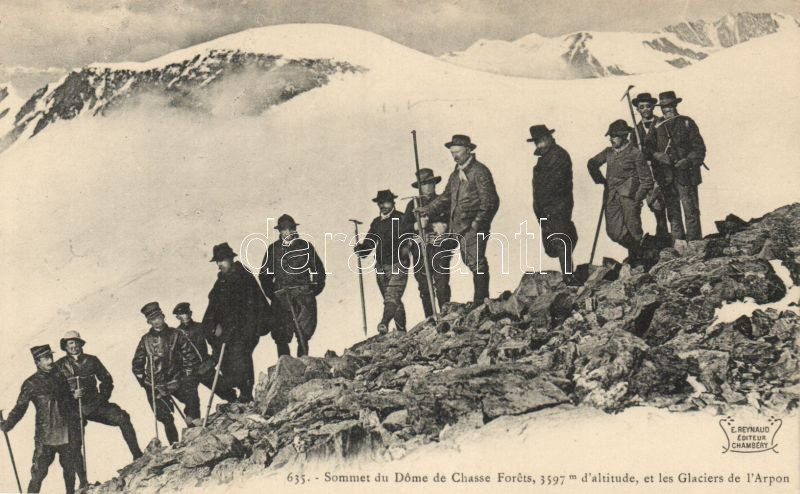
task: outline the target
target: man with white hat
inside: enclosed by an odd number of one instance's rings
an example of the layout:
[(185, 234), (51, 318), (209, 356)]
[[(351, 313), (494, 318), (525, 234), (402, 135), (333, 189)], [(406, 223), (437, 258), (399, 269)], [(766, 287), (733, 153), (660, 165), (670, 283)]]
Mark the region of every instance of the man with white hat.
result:
[[(82, 396), (80, 406), (84, 422), (90, 421), (120, 428), (123, 437), (134, 460), (143, 455), (138, 443), (136, 433), (131, 423), (129, 414), (117, 404), (109, 402), (114, 386), (112, 377), (98, 357), (84, 353), (83, 348), (86, 342), (77, 331), (67, 331), (60, 341), (60, 348), (67, 354), (56, 362), (56, 366), (65, 377), (70, 385), (71, 390), (82, 389)], [(79, 472), (82, 482), (85, 478), (85, 472), (82, 468)]]

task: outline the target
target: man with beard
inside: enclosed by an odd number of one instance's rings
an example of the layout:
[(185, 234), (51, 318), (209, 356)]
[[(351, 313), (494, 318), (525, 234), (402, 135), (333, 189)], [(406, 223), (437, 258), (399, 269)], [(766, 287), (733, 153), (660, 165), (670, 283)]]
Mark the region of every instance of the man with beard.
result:
[[(203, 326), (214, 335), (219, 345), (214, 348), (214, 361), (221, 361), (221, 370), (230, 386), (238, 389), (240, 403), (253, 402), (254, 371), (252, 355), (260, 337), (268, 332), (267, 321), (269, 306), (254, 276), (238, 261), (233, 260), (237, 255), (227, 243), (214, 246), (211, 262), (216, 262), (219, 270), (218, 277), (209, 295), (209, 303), (203, 319)], [(224, 355), (221, 345), (225, 345)]]
[(296, 333), (298, 338), (297, 347), (297, 357), (308, 355), (308, 344), (315, 331), (317, 323), (317, 307), (316, 298), (324, 289), (326, 276), (325, 269), (313, 246), (307, 241), (300, 238), (297, 229), (298, 225), (290, 215), (286, 214), (279, 217), (276, 228), (280, 238), (269, 246), (265, 255), (259, 277), (264, 292), (272, 303), (273, 323), (271, 334), (276, 344), (278, 356), (290, 354), (289, 344)]
[(572, 254), (578, 241), (577, 231), (571, 217), (574, 203), (573, 194), (572, 164), (569, 154), (554, 141), (553, 134), (555, 130), (548, 129), (546, 125), (533, 125), (529, 130), (532, 137), (526, 140), (535, 144), (534, 155), (539, 157), (533, 169), (533, 177), (532, 181), (534, 213), (541, 224), (542, 243), (548, 256), (558, 258), (562, 273), (566, 281), (570, 281), (573, 270)]
[(173, 397), (183, 403), (185, 414), (189, 427), (200, 424), (200, 404), (193, 372), (199, 363), (199, 359), (186, 338), (180, 333), (166, 324), (164, 315), (157, 301), (143, 305), (141, 310), (151, 328), (141, 337), (132, 361), (132, 372), (144, 390), (150, 405), (159, 421), (163, 424), (168, 442), (173, 445), (179, 439), (173, 416), (174, 404)]
[(375, 250), (377, 284), (384, 299), (383, 313), (377, 329), (380, 334), (387, 334), (390, 321), (395, 320), (395, 329), (402, 332), (406, 331), (406, 316), (402, 298), (407, 282), (407, 264), (408, 260), (407, 247), (401, 247), (401, 223), (403, 215), (395, 209), (395, 200), (397, 196), (387, 189), (379, 191), (376, 197), (372, 199), (378, 205), (379, 215), (372, 222), (363, 242), (355, 246), (354, 251), (361, 257), (365, 257)]
[[(605, 216), (607, 233), (612, 240), (628, 249), (628, 263), (637, 266), (641, 260), (642, 250), (641, 245), (644, 238), (641, 222), (641, 210), (642, 202), (653, 188), (653, 179), (645, 161), (643, 153), (627, 139), (633, 129), (623, 120), (619, 119), (611, 123), (606, 134), (610, 138), (611, 147), (606, 148), (588, 161), (588, 170), (595, 183), (603, 184), (606, 188)], [(600, 171), (600, 167), (607, 163), (607, 172), (605, 178)]]
[(31, 470), (31, 476), (27, 489), (27, 493), (38, 493), (50, 466), (58, 453), (67, 494), (75, 493), (75, 476), (80, 460), (81, 441), (78, 412), (74, 401), (83, 397), (82, 390), (70, 391), (67, 381), (54, 364), (52, 352), (49, 345), (38, 345), (30, 349), (37, 368), (36, 372), (24, 381), (15, 406), (4, 421), (0, 421), (0, 428), (5, 432), (11, 431), (24, 415), (31, 401), (34, 405), (36, 410), (33, 460)]
[[(79, 389), (82, 391), (82, 398), (74, 404), (85, 424), (90, 421), (120, 428), (123, 437), (134, 460), (142, 456), (142, 452), (138, 444), (136, 433), (131, 423), (129, 414), (118, 405), (109, 401), (114, 386), (112, 377), (98, 357), (84, 353), (83, 348), (86, 343), (77, 331), (68, 331), (60, 341), (60, 348), (67, 353), (54, 364), (66, 378), (73, 392)], [(77, 473), (82, 485), (87, 485), (85, 465), (79, 460)]]
[[(702, 181), (700, 168), (704, 165), (706, 147), (697, 125), (690, 117), (678, 114), (677, 106), (683, 99), (676, 96), (675, 91), (667, 91), (659, 94), (659, 103), (664, 119), (655, 125), (656, 129), (648, 135), (646, 142), (652, 153), (653, 158), (674, 173), (673, 190), (674, 195), (672, 202), (675, 213), (670, 213), (673, 239), (677, 241), (689, 241), (702, 239), (698, 191), (698, 186)], [(685, 219), (685, 231), (683, 220)], [(683, 208), (683, 219), (681, 214)]]
[[(173, 313), (179, 321), (177, 329), (189, 342), (199, 359), (199, 363), (193, 372), (196, 379), (208, 389), (212, 390), (216, 369), (216, 362), (208, 352), (208, 342), (214, 341), (213, 336), (208, 333), (201, 323), (193, 320), (191, 308), (189, 302), (181, 302), (175, 306)], [(214, 391), (217, 396), (226, 401), (231, 402), (237, 399), (236, 392), (228, 384), (224, 375), (220, 375)]]
[(656, 221), (656, 240), (660, 246), (669, 246), (671, 242), (668, 225), (667, 217), (675, 212), (670, 200), (677, 194), (671, 194), (673, 187), (671, 169), (652, 159), (651, 153), (646, 146), (648, 136), (655, 132), (656, 125), (664, 119), (653, 114), (656, 101), (647, 91), (638, 94), (631, 102), (641, 117), (640, 121), (636, 123), (635, 131), (632, 136), (631, 140), (638, 148), (640, 143), (648, 165), (652, 170), (655, 186), (647, 200), (649, 208), (653, 213)]
[[(425, 216), (421, 218), (426, 242), (428, 266), (435, 295), (440, 308), (449, 302), (451, 293), (449, 284), (450, 270), (450, 265), (453, 254), (454, 242), (444, 236), (447, 230), (448, 217), (446, 213), (440, 212), (431, 216)], [(414, 259), (414, 276), (417, 282), (425, 316), (427, 318), (433, 315), (433, 308), (428, 290), (426, 271), (421, 248), (422, 242), (418, 240), (409, 242), (410, 252)], [(411, 186), (419, 189), (419, 198), (420, 206), (426, 206), (439, 196), (436, 192), (436, 186), (443, 178), (436, 176), (430, 168), (421, 168), (417, 176), (417, 180)], [(417, 222), (414, 211), (416, 205), (413, 200), (408, 203), (403, 216), (402, 229), (404, 233), (414, 233), (419, 234)]]
[(459, 242), (461, 258), (473, 273), (474, 296), (472, 306), (480, 305), (489, 295), (489, 269), (486, 252), (491, 223), (499, 207), (499, 199), (491, 172), (484, 164), (478, 161), (473, 152), (476, 146), (467, 135), (456, 134), (445, 145), (450, 151), (456, 165), (449, 178), (444, 192), (429, 204), (418, 209), (421, 214), (434, 215), (440, 212), (447, 212), (451, 232)]

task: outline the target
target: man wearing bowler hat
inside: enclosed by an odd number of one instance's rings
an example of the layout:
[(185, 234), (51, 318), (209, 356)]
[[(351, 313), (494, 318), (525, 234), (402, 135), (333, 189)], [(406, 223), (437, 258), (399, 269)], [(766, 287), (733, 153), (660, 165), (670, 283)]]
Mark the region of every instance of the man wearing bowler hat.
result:
[[(619, 119), (611, 123), (606, 134), (610, 140), (611, 146), (606, 148), (588, 161), (588, 170), (595, 183), (605, 185), (606, 190), (605, 216), (607, 233), (612, 240), (629, 250), (628, 263), (637, 266), (642, 260), (642, 242), (644, 238), (641, 222), (641, 209), (642, 203), (654, 186), (650, 170), (647, 167), (643, 153), (630, 142), (628, 137), (633, 129), (623, 120)], [(600, 171), (600, 166), (607, 164), (607, 172), (605, 178)]]
[[(132, 361), (132, 372), (144, 390), (151, 408), (155, 411), (156, 419), (162, 423), (169, 443), (173, 444), (179, 439), (173, 416), (174, 404), (173, 397), (184, 404), (185, 415), (190, 427), (200, 423), (200, 406), (195, 377), (193, 373), (199, 364), (199, 359), (186, 338), (179, 332), (166, 324), (164, 314), (157, 302), (150, 302), (142, 307), (141, 311), (150, 326), (148, 332), (141, 337)], [(155, 393), (155, 404), (152, 400)]]
[[(113, 378), (99, 359), (93, 355), (86, 354), (83, 350), (86, 343), (77, 331), (67, 331), (60, 341), (60, 348), (67, 354), (56, 362), (56, 366), (66, 378), (72, 390), (82, 389), (82, 397), (79, 403), (74, 403), (75, 407), (79, 406), (84, 422), (90, 421), (120, 428), (124, 440), (134, 460), (143, 455), (138, 443), (136, 433), (131, 423), (129, 414), (118, 405), (109, 401), (114, 387)], [(86, 480), (86, 473), (83, 467), (77, 472), (83, 484)], [(81, 461), (80, 466), (84, 467)]]
[(380, 334), (388, 333), (388, 326), (392, 319), (395, 321), (395, 330), (400, 331), (406, 331), (406, 315), (402, 299), (407, 283), (408, 249), (401, 237), (401, 223), (404, 216), (395, 209), (395, 200), (397, 196), (387, 189), (379, 191), (373, 200), (379, 208), (379, 215), (371, 222), (369, 230), (363, 241), (355, 246), (354, 251), (361, 257), (365, 257), (375, 250), (375, 262), (377, 284), (384, 299), (384, 306), (382, 316), (377, 329)]
[(71, 391), (66, 380), (54, 364), (52, 351), (49, 345), (37, 345), (30, 350), (37, 368), (36, 372), (24, 381), (16, 403), (6, 419), (0, 422), (0, 428), (5, 432), (12, 430), (24, 415), (31, 401), (34, 405), (36, 410), (33, 460), (31, 468), (31, 476), (27, 489), (27, 493), (38, 493), (50, 466), (58, 453), (67, 494), (75, 493), (75, 477), (80, 461), (81, 440), (79, 419), (75, 400), (82, 397), (82, 390)]
[(289, 214), (284, 214), (279, 217), (275, 228), (279, 233), (279, 239), (268, 246), (259, 276), (264, 292), (271, 302), (273, 320), (271, 335), (276, 344), (278, 356), (291, 354), (289, 344), (298, 331), (297, 356), (308, 355), (308, 344), (315, 332), (317, 324), (317, 308), (316, 297), (321, 294), (325, 286), (326, 275), (324, 266), (311, 243), (299, 237), (297, 230), (298, 223)]
[(430, 215), (445, 211), (448, 215), (450, 232), (459, 240), (462, 259), (472, 272), (474, 289), (473, 306), (480, 305), (489, 294), (489, 268), (486, 256), (486, 249), (492, 221), (499, 207), (499, 199), (491, 172), (485, 165), (477, 160), (474, 153), (476, 146), (468, 135), (456, 134), (445, 145), (450, 151), (455, 163), (455, 167), (449, 178), (444, 192), (429, 204), (419, 209), (420, 213)]
[[(219, 345), (214, 348), (214, 360), (221, 361), (220, 368), (230, 386), (239, 389), (238, 401), (245, 403), (253, 401), (254, 372), (252, 355), (261, 337), (269, 331), (268, 325), (269, 306), (254, 276), (238, 261), (233, 261), (237, 255), (226, 242), (214, 246), (211, 262), (215, 262), (219, 270), (216, 281), (209, 294), (209, 302), (203, 320), (204, 328), (214, 335)], [(224, 342), (226, 352), (221, 356), (221, 346)]]
[(237, 397), (235, 390), (229, 386), (225, 377), (221, 373), (214, 388), (214, 380), (216, 372), (216, 362), (208, 352), (208, 343), (215, 341), (214, 336), (207, 331), (201, 323), (193, 320), (191, 307), (188, 302), (181, 302), (174, 307), (173, 312), (179, 322), (177, 329), (189, 342), (199, 359), (199, 363), (193, 372), (198, 382), (210, 390), (213, 388), (216, 395), (228, 402), (236, 401)]
[(652, 171), (655, 184), (654, 190), (647, 199), (649, 209), (653, 212), (656, 222), (656, 238), (660, 246), (667, 246), (671, 244), (668, 221), (666, 217), (674, 211), (670, 204), (666, 204), (666, 199), (669, 195), (669, 190), (672, 186), (672, 173), (667, 167), (652, 158), (652, 154), (647, 146), (648, 136), (655, 132), (656, 125), (664, 119), (654, 114), (655, 104), (659, 101), (648, 92), (638, 93), (631, 102), (641, 117), (639, 122), (636, 122), (635, 130), (630, 140), (638, 147), (641, 141), (643, 151), (648, 165)]
[(555, 129), (548, 129), (546, 125), (533, 125), (529, 130), (531, 136), (527, 141), (535, 144), (534, 155), (539, 158), (533, 169), (533, 177), (532, 181), (534, 213), (541, 224), (542, 243), (548, 256), (558, 258), (562, 273), (567, 281), (571, 280), (570, 275), (573, 271), (572, 254), (578, 240), (577, 232), (571, 217), (574, 204), (573, 191), (572, 162), (568, 152), (555, 142), (553, 135)]
[[(701, 171), (706, 153), (706, 147), (697, 125), (690, 117), (678, 114), (677, 106), (682, 100), (671, 90), (659, 94), (659, 106), (665, 120), (655, 124), (655, 132), (649, 134), (646, 142), (654, 160), (660, 163), (674, 174), (671, 201), (674, 213), (669, 210), (673, 239), (677, 241), (702, 239), (698, 190), (698, 185), (702, 182)], [(683, 209), (683, 219), (681, 213)]]
[[(436, 299), (440, 307), (450, 301), (450, 288), (449, 284), (450, 270), (450, 265), (453, 254), (453, 250), (456, 246), (452, 240), (446, 237), (448, 222), (447, 212), (439, 212), (428, 216), (421, 217), (427, 250), (428, 267)], [(421, 242), (417, 241), (409, 242), (410, 253), (414, 258), (414, 276), (417, 282), (424, 312), (426, 318), (434, 314), (428, 289), (424, 259), (421, 250)], [(439, 196), (436, 192), (436, 186), (443, 178), (434, 175), (430, 168), (421, 168), (417, 176), (417, 180), (411, 186), (418, 189), (420, 206), (426, 206)], [(419, 234), (417, 222), (414, 211), (415, 203), (412, 199), (408, 204), (404, 212), (402, 229), (404, 233)]]

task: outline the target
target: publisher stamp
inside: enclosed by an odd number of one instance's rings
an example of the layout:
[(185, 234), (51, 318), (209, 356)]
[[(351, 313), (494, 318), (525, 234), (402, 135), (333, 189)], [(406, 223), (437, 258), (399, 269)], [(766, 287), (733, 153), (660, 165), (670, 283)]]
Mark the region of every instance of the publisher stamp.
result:
[(777, 434), (782, 425), (782, 420), (773, 416), (760, 420), (743, 422), (728, 416), (718, 422), (725, 435), (726, 443), (723, 447), (723, 454), (730, 452), (735, 453), (760, 453), (769, 451), (778, 454), (776, 439)]

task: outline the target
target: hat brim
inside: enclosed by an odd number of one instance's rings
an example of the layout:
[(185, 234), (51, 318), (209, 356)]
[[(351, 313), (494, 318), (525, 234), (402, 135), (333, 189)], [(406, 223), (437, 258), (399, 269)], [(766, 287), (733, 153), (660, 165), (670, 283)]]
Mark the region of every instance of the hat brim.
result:
[(630, 134), (633, 130), (634, 129), (629, 129), (624, 131), (620, 131), (606, 132), (605, 136), (625, 136)]
[(643, 103), (645, 102), (650, 103), (654, 105), (657, 105), (658, 101), (656, 98), (652, 98), (639, 100), (635, 98), (631, 101), (634, 106), (638, 106), (639, 103)]
[(533, 136), (530, 138), (525, 141), (527, 142), (534, 142), (542, 137), (543, 137), (546, 135), (552, 135), (555, 131), (555, 129), (549, 129), (548, 132), (548, 134), (544, 134), (534, 137)]
[(677, 98), (675, 99), (657, 103), (656, 106), (662, 107), (665, 106), (673, 106), (678, 104), (682, 102), (682, 98)]
[(81, 338), (62, 338), (60, 341), (60, 348), (65, 351), (67, 342), (71, 340), (75, 340), (80, 342), (81, 346), (83, 346), (87, 343)]
[(371, 200), (376, 203), (394, 201), (399, 196), (393, 195), (390, 197), (381, 197), (383, 198), (376, 197)]
[(232, 259), (238, 256), (235, 252), (231, 252), (228, 256), (227, 254), (223, 257), (219, 257), (215, 256), (208, 262), (218, 262), (225, 259)]
[(477, 146), (476, 144), (472, 143), (467, 144), (467, 145), (463, 144), (455, 143), (451, 141), (444, 144), (445, 147), (449, 149), (453, 146), (458, 146), (467, 147), (471, 150), (474, 150)]
[[(437, 176), (429, 179), (424, 180), (421, 182), (422, 184), (431, 183), (437, 184), (441, 182), (442, 181), (442, 177), (441, 176)], [(419, 188), (420, 181), (410, 184), (414, 188)]]
[(276, 230), (280, 230), (284, 228), (284, 227), (293, 228), (294, 228), (300, 225), (299, 223), (294, 223), (290, 225), (291, 226), (285, 224), (283, 225), (277, 225), (273, 228)]

